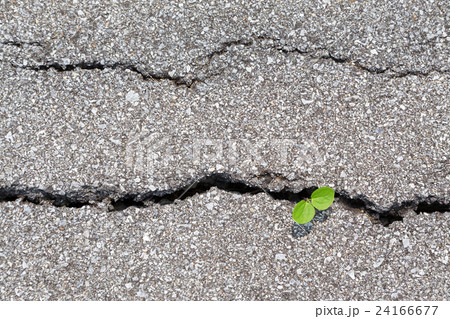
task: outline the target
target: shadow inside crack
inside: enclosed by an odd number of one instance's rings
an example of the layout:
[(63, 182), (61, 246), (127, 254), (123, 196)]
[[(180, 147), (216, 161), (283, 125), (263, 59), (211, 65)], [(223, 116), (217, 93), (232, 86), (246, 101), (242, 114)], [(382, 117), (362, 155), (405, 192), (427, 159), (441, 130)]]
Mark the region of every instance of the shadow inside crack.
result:
[[(72, 207), (79, 208), (109, 199), (111, 206), (110, 211), (121, 211), (131, 207), (144, 208), (151, 202), (162, 205), (172, 204), (198, 194), (206, 193), (213, 187), (232, 193), (253, 195), (264, 192), (274, 200), (285, 200), (295, 203), (310, 197), (312, 193), (318, 187), (309, 187), (299, 191), (294, 191), (286, 187), (281, 190), (273, 191), (258, 185), (252, 185), (245, 181), (234, 178), (228, 174), (222, 173), (214, 173), (192, 181), (184, 186), (173, 189), (152, 191), (141, 193), (128, 193), (119, 195), (115, 190), (107, 190), (84, 186), (81, 190), (66, 193), (62, 195), (58, 192), (54, 192), (33, 188), (26, 188), (8, 187), (0, 188), (0, 201), (14, 201), (20, 199), (37, 204), (48, 203), (57, 207)], [(394, 222), (403, 220), (402, 212), (406, 209), (413, 209), (416, 213), (431, 212), (445, 212), (450, 211), (450, 203), (445, 203), (436, 197), (430, 197), (425, 199), (411, 200), (395, 204), (388, 209), (380, 209), (363, 195), (352, 197), (344, 191), (336, 192), (335, 197), (349, 209), (356, 209), (363, 213), (367, 213), (373, 222), (387, 226)]]

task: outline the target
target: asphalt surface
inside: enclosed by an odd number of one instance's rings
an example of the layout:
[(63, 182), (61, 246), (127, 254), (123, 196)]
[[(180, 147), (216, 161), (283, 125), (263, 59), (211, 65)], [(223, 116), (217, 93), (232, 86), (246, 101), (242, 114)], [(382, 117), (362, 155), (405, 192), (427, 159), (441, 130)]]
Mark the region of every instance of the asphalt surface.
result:
[(296, 191), (313, 186), (326, 185), (356, 197), (362, 194), (377, 207), (387, 209), (397, 203), (435, 196), (448, 204), (449, 198), (449, 155), (448, 120), (449, 75), (436, 73), (426, 76), (413, 76), (391, 79), (328, 60), (312, 61), (297, 54), (285, 54), (278, 51), (236, 47), (235, 62), (220, 75), (192, 88), (174, 85), (171, 81), (145, 81), (135, 72), (115, 70), (75, 70), (68, 72), (22, 70), (4, 64), (0, 75), (2, 104), (0, 111), (3, 124), (0, 129), (1, 163), (4, 169), (0, 176), (3, 185), (18, 185), (21, 189), (35, 187), (56, 192), (82, 191), (84, 184), (118, 193), (142, 193), (152, 190), (167, 190), (184, 188), (193, 180), (215, 172), (224, 172), (253, 184), (275, 189), (286, 187)]
[[(0, 3), (0, 219), (3, 230), (2, 299), (319, 299), (449, 299), (449, 287), (442, 278), (448, 277), (448, 214), (450, 210), (449, 67), (449, 4), (445, 1), (324, 1), (215, 2), (205, 1), (134, 3), (124, 1), (28, 3)], [(319, 186), (333, 187), (341, 198), (334, 218), (316, 227), (308, 236), (297, 239), (292, 236), (291, 202), (283, 201), (293, 194), (298, 197)], [(187, 268), (184, 277), (172, 282), (183, 257), (177, 253), (177, 234), (161, 243), (155, 221), (176, 234), (179, 205), (193, 212), (193, 223), (184, 236), (197, 239), (203, 244), (205, 269)], [(351, 267), (337, 277), (311, 272), (306, 276), (296, 272), (303, 263), (310, 269), (330, 256), (317, 247), (328, 235), (342, 257), (338, 264)], [(85, 255), (94, 248), (90, 237), (79, 241), (78, 224), (94, 223), (95, 218), (109, 248)], [(392, 269), (389, 276), (365, 259), (362, 268), (352, 268), (353, 258), (348, 250), (353, 244), (357, 256), (374, 253)], [(62, 267), (48, 256), (47, 243), (67, 238), (58, 244), (58, 254), (73, 261)], [(227, 230), (214, 221), (215, 211), (208, 207), (216, 207), (223, 219), (237, 214), (255, 228), (247, 229), (243, 221), (234, 220)], [(404, 217), (389, 228), (367, 222), (372, 216)], [(418, 245), (406, 250), (388, 243), (408, 233)], [(277, 251), (277, 244), (289, 262), (278, 271), (268, 251)], [(59, 230), (45, 222), (67, 214), (74, 224)], [(267, 273), (248, 272), (248, 250), (255, 245), (255, 265)], [(221, 279), (218, 273), (227, 258), (236, 259), (236, 268)], [(139, 260), (134, 281), (129, 281), (126, 272), (128, 260)], [(160, 263), (147, 256), (149, 242), (163, 255)], [(110, 261), (109, 257), (116, 249), (125, 253), (131, 237), (136, 248)], [(124, 207), (139, 205), (120, 212), (111, 211), (114, 201), (123, 200)], [(30, 257), (30, 265), (25, 276), (15, 267)], [(172, 205), (162, 205), (154, 200), (172, 194)], [(142, 218), (129, 224), (121, 224), (124, 215)], [(266, 230), (275, 241), (257, 241), (265, 236)], [(202, 193), (193, 198), (182, 194), (188, 191)], [(227, 255), (232, 246), (246, 248)], [(392, 247), (399, 260), (388, 259)], [(271, 229), (278, 217), (281, 231)], [(426, 231), (430, 234), (430, 245), (421, 234)], [(23, 251), (10, 245), (23, 242)], [(224, 245), (209, 235), (216, 232)], [(140, 231), (149, 231), (144, 243)], [(104, 268), (95, 267), (106, 257)], [(268, 218), (269, 224), (259, 224), (260, 219)], [(272, 193), (272, 198), (254, 192)], [(196, 264), (193, 254), (187, 259)], [(49, 268), (38, 268), (44, 262)]]
[[(448, 70), (450, 52), (448, 47), (449, 19), (448, 1), (390, 1), (386, 0), (350, 1), (309, 0), (305, 1), (254, 1), (155, 1), (140, 3), (125, 1), (61, 1), (50, 3), (37, 3), (30, 1), (3, 4), (0, 16), (0, 35), (4, 42), (23, 43), (32, 43), (35, 48), (25, 48), (24, 51), (35, 51), (37, 42), (41, 45), (36, 56), (25, 53), (23, 57), (31, 62), (41, 63), (49, 61), (69, 64), (85, 61), (136, 63), (143, 69), (159, 72), (174, 72), (178, 76), (197, 75), (208, 61), (208, 55), (223, 49), (225, 43), (263, 37), (278, 39), (289, 48), (312, 52), (317, 50), (324, 49), (338, 58), (361, 62), (365, 66), (373, 70), (394, 69), (398, 71), (413, 71)], [(13, 63), (22, 64), (14, 56)]]
[(285, 201), (275, 201), (265, 194), (249, 195), (233, 194), (213, 188), (207, 192), (170, 205), (153, 204), (145, 208), (131, 208), (118, 212), (108, 211), (107, 203), (79, 208), (60, 208), (17, 201), (1, 203), (2, 218), (0, 222), (0, 297), (7, 300), (254, 300), (446, 300), (449, 294), (449, 213), (420, 214), (408, 211), (403, 222), (394, 222), (389, 228), (373, 224), (367, 216), (357, 210), (350, 211), (339, 203), (335, 203), (333, 213), (324, 223), (317, 223), (308, 237), (297, 239), (289, 235), (293, 223), (289, 213), (295, 204)]

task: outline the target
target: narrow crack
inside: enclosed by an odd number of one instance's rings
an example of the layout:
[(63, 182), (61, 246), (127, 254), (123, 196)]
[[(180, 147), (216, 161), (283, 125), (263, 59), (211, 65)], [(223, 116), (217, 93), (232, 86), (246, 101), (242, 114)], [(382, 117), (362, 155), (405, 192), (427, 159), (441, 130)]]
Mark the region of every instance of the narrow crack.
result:
[(43, 45), (39, 42), (35, 41), (25, 42), (27, 41), (2, 41), (1, 44), (5, 45), (9, 45), (21, 48), (26, 45), (35, 46), (43, 47), (41, 46)]
[[(417, 70), (412, 70), (398, 71), (391, 67), (385, 68), (379, 68), (367, 66), (360, 61), (356, 60), (352, 60), (348, 57), (336, 57), (329, 49), (322, 47), (318, 47), (311, 50), (305, 50), (295, 47), (290, 47), (285, 44), (286, 40), (274, 38), (264, 35), (260, 35), (251, 37), (223, 42), (220, 44), (219, 48), (203, 56), (198, 57), (198, 59), (207, 59), (206, 66), (210, 65), (214, 57), (223, 55), (228, 52), (231, 47), (242, 45), (243, 46), (259, 45), (262, 48), (270, 48), (288, 54), (294, 53), (313, 58), (325, 60), (331, 60), (339, 64), (348, 64), (373, 74), (385, 74), (391, 78), (399, 78), (411, 75), (418, 76), (429, 76), (433, 71), (441, 74), (450, 72), (450, 69), (438, 70), (440, 69), (432, 69), (428, 72)], [(150, 72), (142, 71), (137, 64), (120, 62), (110, 63), (101, 63), (97, 61), (85, 61), (80, 63), (65, 64), (54, 62), (45, 63), (33, 65), (23, 65), (11, 63), (13, 67), (37, 71), (46, 71), (53, 69), (59, 72), (73, 71), (77, 68), (87, 70), (97, 69), (101, 70), (108, 69), (114, 69), (129, 70), (142, 76), (143, 80), (170, 80), (178, 86), (182, 85), (191, 88), (198, 82), (204, 82), (211, 77), (220, 75), (223, 70), (220, 72), (215, 72), (203, 78), (191, 75), (184, 76), (173, 74), (172, 76), (169, 71)], [(5, 41), (1, 44), (22, 47), (25, 45), (42, 46), (40, 42), (10, 41)], [(263, 44), (264, 41), (270, 41), (275, 44)], [(321, 53), (326, 51), (326, 54)]]
[(447, 70), (439, 70), (433, 69), (428, 72), (421, 71), (417, 70), (399, 71), (389, 67), (384, 69), (373, 67), (369, 67), (364, 65), (358, 61), (353, 61), (348, 58), (338, 58), (334, 56), (328, 51), (328, 55), (322, 56), (319, 58), (324, 59), (330, 59), (337, 63), (342, 63), (353, 64), (358, 68), (373, 74), (388, 74), (389, 77), (394, 78), (400, 78), (405, 77), (410, 75), (421, 76), (427, 76), (434, 72), (441, 73), (441, 74), (450, 72)]
[[(222, 45), (219, 49), (212, 52), (205, 56), (208, 60), (209, 65), (215, 56), (219, 56), (228, 52), (230, 47), (239, 45), (248, 46), (253, 45), (258, 42), (267, 41), (271, 41), (275, 43), (266, 47), (288, 54), (296, 53), (301, 55), (325, 60), (329, 59), (339, 64), (349, 64), (372, 74), (387, 74), (391, 78), (400, 78), (411, 75), (420, 76), (427, 76), (433, 72), (441, 73), (441, 74), (450, 72), (450, 69), (441, 70), (433, 69), (427, 72), (416, 70), (412, 70), (398, 71), (391, 67), (385, 68), (379, 68), (367, 66), (357, 60), (351, 60), (349, 57), (337, 58), (328, 48), (318, 47), (312, 50), (305, 50), (295, 47), (290, 47), (283, 43), (285, 40), (264, 35), (260, 35), (249, 39), (241, 39), (225, 42)], [(319, 55), (323, 50), (326, 54)], [(263, 48), (265, 47), (260, 42), (259, 44)]]
[(53, 69), (59, 72), (69, 72), (77, 69), (91, 70), (96, 69), (101, 70), (110, 69), (115, 70), (113, 69), (129, 70), (142, 76), (143, 80), (153, 80), (157, 81), (164, 80), (169, 80), (173, 82), (177, 85), (183, 85), (189, 88), (195, 83), (201, 81), (199, 78), (190, 78), (173, 75), (172, 77), (168, 72), (145, 72), (140, 70), (139, 67), (133, 64), (125, 63), (117, 63), (103, 64), (96, 61), (90, 62), (83, 62), (72, 64), (63, 64), (54, 62), (45, 64), (23, 66), (23, 65), (12, 64), (13, 66), (18, 68), (36, 71), (46, 71)]
[(228, 41), (221, 43), (220, 48), (211, 52), (205, 56), (210, 61), (216, 56), (222, 55), (226, 53), (230, 47), (235, 46), (241, 45), (245, 46), (249, 46), (253, 44), (255, 40), (249, 39), (240, 39), (236, 40)]
[[(427, 76), (434, 72), (442, 74), (450, 72), (450, 69), (439, 70), (437, 69), (432, 69), (427, 72), (416, 70), (412, 70), (398, 71), (391, 67), (385, 68), (379, 68), (367, 66), (357, 60), (352, 60), (347, 57), (337, 57), (331, 53), (329, 49), (320, 47), (310, 51), (306, 50), (301, 50), (297, 48), (289, 49), (287, 47), (280, 45), (282, 46), (273, 46), (271, 47), (286, 54), (295, 53), (307, 56), (324, 60), (331, 60), (338, 64), (346, 64), (353, 65), (359, 69), (363, 70), (372, 74), (387, 74), (391, 78), (400, 78), (411, 75), (420, 76)], [(324, 50), (327, 53), (324, 55), (317, 55)]]
[[(310, 196), (317, 187), (309, 187), (297, 192), (286, 188), (278, 191), (274, 191), (233, 178), (227, 174), (214, 173), (193, 181), (187, 185), (174, 189), (150, 191), (149, 192), (120, 194), (112, 190), (100, 189), (86, 186), (78, 191), (69, 192), (63, 195), (58, 193), (35, 188), (20, 188), (15, 186), (0, 188), (0, 202), (15, 201), (19, 199), (37, 204), (48, 204), (58, 207), (74, 207), (78, 208), (108, 200), (110, 204), (110, 211), (120, 211), (132, 206), (140, 208), (147, 207), (149, 203), (164, 205), (171, 204), (184, 200), (198, 194), (206, 193), (213, 187), (232, 193), (253, 195), (264, 192), (274, 200), (285, 200), (296, 203)], [(338, 191), (335, 196), (347, 209), (356, 209), (369, 215), (373, 222), (387, 226), (393, 222), (403, 220), (402, 213), (409, 208), (417, 213), (428, 212), (450, 212), (450, 203), (446, 203), (441, 199), (435, 197), (419, 198), (392, 205), (389, 209), (380, 209), (363, 195), (353, 197), (344, 191)]]

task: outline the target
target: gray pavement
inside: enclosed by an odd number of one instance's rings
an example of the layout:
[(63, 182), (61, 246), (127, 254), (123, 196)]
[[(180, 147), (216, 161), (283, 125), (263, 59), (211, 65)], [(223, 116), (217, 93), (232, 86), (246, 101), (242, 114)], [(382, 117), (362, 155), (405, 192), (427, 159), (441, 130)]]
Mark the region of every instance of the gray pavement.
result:
[(290, 212), (295, 204), (285, 201), (275, 201), (265, 194), (249, 195), (233, 194), (213, 188), (207, 192), (170, 205), (152, 204), (145, 208), (131, 208), (118, 212), (108, 211), (107, 203), (79, 208), (60, 208), (17, 201), (1, 203), (0, 295), (3, 300), (253, 300), (445, 300), (449, 297), (449, 214), (418, 214), (408, 211), (403, 222), (394, 222), (389, 228), (373, 224), (367, 216), (357, 210), (349, 210), (339, 202), (334, 204), (334, 212), (325, 222), (316, 224), (314, 230), (306, 237), (296, 239), (289, 235), (292, 225)]
[[(37, 4), (33, 1), (3, 4), (0, 16), (0, 37), (6, 42), (25, 45), (17, 50), (24, 52), (20, 56), (32, 63), (58, 62), (64, 64), (71, 64), (83, 61), (96, 61), (104, 63), (132, 63), (149, 72), (166, 73), (173, 72), (174, 76), (199, 75), (208, 63), (209, 55), (222, 50), (232, 41), (247, 41), (259, 37), (277, 38), (286, 49), (313, 52), (323, 49), (334, 57), (356, 61), (374, 71), (386, 70), (430, 72), (431, 70), (448, 71), (450, 51), (448, 46), (449, 26), (449, 9), (447, 1), (391, 1), (387, 0), (351, 1), (308, 0), (304, 1), (272, 1), (155, 1), (138, 3), (127, 1), (76, 1), (61, 1)], [(17, 64), (23, 63), (13, 56), (13, 62)], [(32, 48), (25, 43), (32, 43)]]
[(3, 64), (3, 71), (0, 75), (2, 104), (0, 111), (3, 124), (0, 128), (1, 164), (5, 169), (0, 175), (3, 185), (17, 185), (61, 192), (78, 191), (85, 185), (109, 189), (116, 193), (141, 193), (152, 190), (168, 190), (186, 187), (192, 180), (214, 172), (224, 172), (251, 183), (278, 190), (285, 186), (297, 191), (313, 186), (326, 185), (356, 197), (362, 194), (378, 208), (387, 210), (394, 204), (435, 196), (444, 202), (449, 203), (449, 149), (449, 74), (432, 73), (428, 76), (410, 76), (399, 78), (375, 75), (348, 65), (337, 64), (330, 60), (312, 60), (295, 53), (287, 54), (274, 50), (240, 46), (233, 48), (231, 67), (225, 67), (220, 75), (198, 84), (195, 89), (175, 85), (170, 81), (145, 81), (135, 72), (116, 70), (75, 70), (68, 72), (22, 70)]
[[(448, 285), (442, 278), (448, 277), (448, 212), (450, 208), (449, 67), (449, 5), (447, 1), (322, 1), (266, 1), (262, 2), (156, 1), (146, 5), (125, 1), (21, 3), (0, 3), (0, 219), (3, 237), (0, 278), (7, 278), (0, 287), (3, 299), (382, 299), (449, 299)], [(291, 236), (293, 200), (320, 186), (332, 186), (340, 197), (335, 217), (299, 240)], [(185, 265), (177, 249), (179, 207), (193, 211), (193, 221), (184, 236), (202, 243), (205, 269), (196, 269), (195, 248), (186, 246), (192, 266)], [(329, 235), (345, 271), (330, 268), (337, 278), (312, 271), (314, 264), (322, 265), (330, 253), (318, 247)], [(79, 237), (80, 226), (98, 222), (103, 244), (93, 247), (92, 234)], [(348, 250), (353, 246), (357, 255), (374, 253), (392, 272), (383, 273), (374, 261), (354, 259)], [(404, 216), (388, 228), (367, 222), (368, 216)], [(148, 208), (129, 208), (121, 212), (109, 211), (116, 200)], [(62, 230), (45, 221), (71, 215), (75, 224), (60, 225)], [(47, 256), (50, 242), (58, 243), (58, 253), (68, 266)], [(162, 242), (155, 221), (175, 235)], [(227, 229), (216, 223), (214, 206), (223, 219), (232, 219)], [(249, 271), (248, 250), (255, 246), (255, 271)], [(409, 235), (419, 245), (408, 248), (397, 243)], [(27, 276), (14, 267), (30, 257)], [(217, 273), (233, 258), (237, 268), (229, 267), (223, 278)], [(139, 261), (134, 275), (126, 273), (129, 261)], [(194, 197), (181, 195), (188, 190), (203, 193)], [(266, 255), (279, 250), (286, 260)], [(304, 262), (309, 272), (296, 272)], [(152, 244), (156, 255), (150, 255), (147, 244)], [(402, 258), (391, 261), (390, 251)], [(23, 251), (10, 245), (22, 242)], [(208, 185), (194, 183), (207, 177)], [(215, 232), (224, 245), (210, 237)], [(183, 266), (186, 272), (174, 282)], [(204, 190), (214, 185), (224, 190)], [(273, 223), (285, 226), (273, 231)], [(431, 215), (413, 215), (427, 210)], [(271, 223), (258, 224), (262, 217)], [(427, 231), (431, 242), (421, 235)], [(121, 255), (111, 259), (117, 249)]]

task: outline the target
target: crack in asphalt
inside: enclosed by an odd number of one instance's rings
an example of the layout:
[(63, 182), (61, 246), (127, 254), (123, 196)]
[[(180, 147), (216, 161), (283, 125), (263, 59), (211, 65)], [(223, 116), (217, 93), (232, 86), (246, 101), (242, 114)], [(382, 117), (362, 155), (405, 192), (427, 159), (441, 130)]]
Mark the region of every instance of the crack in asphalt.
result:
[[(299, 54), (314, 59), (331, 60), (338, 64), (345, 64), (352, 65), (361, 70), (366, 71), (372, 74), (385, 74), (390, 78), (399, 78), (412, 75), (417, 76), (428, 76), (433, 72), (442, 73), (449, 73), (450, 69), (438, 70), (440, 69), (431, 69), (430, 71), (410, 70), (398, 71), (393, 67), (379, 68), (368, 66), (358, 60), (353, 60), (348, 57), (336, 57), (329, 49), (322, 47), (318, 47), (311, 50), (303, 50), (299, 48), (286, 46), (286, 40), (271, 37), (264, 35), (260, 35), (241, 39), (227, 41), (220, 44), (219, 48), (196, 59), (207, 59), (205, 67), (209, 66), (215, 57), (220, 56), (228, 52), (231, 47), (238, 46), (242, 46), (247, 47), (252, 45), (256, 45), (262, 49), (266, 48), (273, 49), (288, 54)], [(97, 70), (112, 69), (128, 70), (140, 74), (144, 80), (170, 80), (178, 86), (181, 85), (191, 88), (198, 82), (204, 82), (209, 78), (220, 75), (220, 72), (216, 72), (202, 78), (191, 75), (183, 76), (167, 71), (156, 71), (154, 72), (142, 71), (137, 63), (126, 63), (122, 62), (106, 63), (101, 63), (97, 61), (85, 61), (71, 64), (65, 64), (56, 62), (52, 62), (33, 65), (23, 65), (12, 63), (12, 67), (37, 71), (46, 71), (53, 69), (59, 72), (73, 71), (78, 68), (86, 70), (99, 69)], [(4, 41), (0, 44), (15, 46), (21, 48), (25, 45), (42, 46), (41, 42), (33, 41), (29, 42), (21, 41)], [(275, 43), (271, 45), (263, 44), (264, 41), (270, 41)]]
[[(317, 187), (313, 187), (297, 192), (286, 189), (279, 191), (273, 191), (232, 178), (225, 174), (212, 174), (195, 181), (189, 185), (174, 189), (141, 193), (142, 194), (119, 194), (114, 191), (85, 186), (81, 191), (74, 191), (63, 195), (53, 192), (35, 188), (0, 187), (0, 201), (12, 201), (20, 199), (38, 204), (48, 202), (55, 206), (80, 207), (105, 200), (110, 200), (112, 210), (122, 210), (131, 206), (146, 207), (146, 202), (152, 202), (160, 204), (170, 204), (194, 195), (207, 192), (212, 186), (226, 191), (244, 194), (255, 194), (264, 192), (275, 200), (287, 200), (293, 202), (297, 202), (309, 196)], [(266, 45), (259, 43), (259, 47), (277, 50), (287, 54), (295, 53), (318, 59), (329, 59), (339, 64), (351, 64), (363, 70), (373, 74), (381, 74), (391, 72), (390, 77), (404, 77), (410, 75), (418, 75), (427, 76), (433, 71), (427, 72), (412, 70), (399, 72), (391, 68), (382, 69), (365, 66), (361, 62), (335, 56), (327, 48), (318, 48), (309, 51), (296, 48), (290, 48), (284, 44), (282, 39), (271, 38), (263, 35), (248, 39), (241, 39), (224, 42), (215, 50), (203, 57), (209, 65), (215, 57), (226, 54), (232, 46), (249, 46), (265, 41), (275, 42), (271, 45)], [(438, 198), (433, 197), (416, 199), (392, 205), (388, 210), (379, 208), (362, 195), (354, 198), (344, 191), (336, 192), (336, 197), (349, 208), (355, 208), (368, 214), (386, 226), (397, 220), (402, 220), (401, 211), (408, 208), (413, 209), (418, 213), (423, 212), (439, 212), (450, 211), (450, 203), (445, 203)], [(13, 64), (14, 67), (36, 71), (46, 71), (53, 69), (59, 72), (73, 71), (77, 68), (88, 70), (120, 69), (132, 71), (141, 75), (144, 80), (169, 80), (178, 85), (183, 85), (190, 88), (197, 82), (204, 82), (206, 78), (202, 79), (195, 77), (184, 77), (166, 72), (144, 72), (136, 64), (128, 63), (102, 63), (94, 61), (71, 64), (51, 63), (32, 65), (21, 65)], [(2, 45), (9, 45), (21, 48), (26, 45), (43, 46), (38, 42), (12, 41), (3, 41)], [(327, 52), (317, 57), (313, 55), (321, 52)], [(438, 71), (434, 72), (445, 73), (450, 70)]]
[[(174, 189), (158, 190), (139, 193), (130, 193), (120, 194), (113, 190), (104, 189), (87, 186), (82, 187), (81, 190), (69, 192), (65, 194), (34, 188), (21, 188), (16, 186), (0, 187), (0, 202), (15, 201), (19, 199), (37, 204), (48, 204), (58, 207), (74, 207), (79, 208), (101, 202), (105, 200), (110, 201), (110, 211), (120, 211), (132, 206), (140, 208), (146, 207), (149, 202), (162, 205), (173, 204), (195, 195), (208, 192), (212, 187), (216, 187), (227, 192), (252, 195), (264, 192), (274, 200), (285, 200), (296, 203), (310, 196), (317, 187), (309, 187), (297, 192), (287, 188), (277, 191), (273, 191), (257, 185), (252, 185), (244, 181), (233, 178), (229, 174), (215, 173), (195, 180), (188, 184)], [(441, 199), (431, 196), (427, 198), (418, 198), (394, 204), (388, 209), (377, 208), (376, 204), (368, 200), (364, 195), (352, 196), (344, 191), (336, 191), (336, 198), (349, 209), (356, 209), (363, 213), (368, 214), (372, 221), (387, 226), (393, 222), (403, 220), (402, 212), (410, 208), (417, 213), (426, 212), (450, 212), (450, 202), (446, 203)]]
[[(337, 57), (327, 48), (322, 47), (318, 47), (312, 50), (302, 50), (296, 47), (290, 48), (282, 43), (283, 39), (279, 39), (267, 37), (257, 37), (258, 41), (260, 39), (271, 40), (280, 44), (274, 45), (269, 47), (287, 54), (296, 53), (302, 55), (312, 58), (315, 58), (325, 60), (331, 60), (338, 64), (349, 64), (354, 66), (360, 69), (368, 72), (372, 74), (382, 74), (387, 73), (390, 78), (399, 78), (404, 77), (410, 75), (423, 76), (427, 76), (434, 72), (443, 74), (444, 73), (449, 73), (450, 69), (441, 70), (435, 69), (431, 69), (430, 71), (426, 72), (418, 70), (414, 70), (396, 71), (394, 67), (380, 68), (372, 67), (364, 65), (361, 61), (353, 60), (348, 57)], [(326, 52), (326, 54), (321, 54), (317, 54), (321, 52)]]
[(188, 78), (169, 74), (169, 72), (149, 72), (141, 71), (137, 65), (126, 63), (119, 63), (103, 64), (94, 60), (93, 62), (83, 62), (72, 64), (62, 64), (54, 62), (53, 63), (34, 65), (27, 65), (25, 66), (16, 64), (12, 64), (13, 66), (18, 68), (36, 71), (46, 71), (53, 69), (59, 72), (69, 72), (79, 68), (79, 69), (88, 70), (99, 69), (97, 70), (114, 69), (129, 70), (138, 74), (141, 75), (144, 80), (153, 80), (157, 81), (164, 80), (169, 80), (173, 82), (177, 85), (183, 85), (189, 88), (196, 82), (201, 80), (197, 78)]
[(21, 48), (26, 45), (35, 46), (43, 47), (42, 46), (42, 44), (40, 42), (36, 41), (29, 41), (31, 42), (23, 41), (2, 41), (0, 44), (7, 45), (9, 45)]
[(410, 75), (421, 76), (427, 76), (434, 72), (443, 74), (444, 73), (449, 73), (450, 69), (442, 70), (431, 69), (431, 70), (427, 72), (416, 70), (398, 71), (390, 67), (386, 68), (382, 68), (370, 67), (364, 65), (358, 61), (353, 61), (349, 58), (340, 58), (333, 56), (329, 51), (327, 55), (319, 57), (322, 59), (330, 59), (337, 63), (345, 63), (354, 65), (358, 68), (373, 74), (381, 74), (388, 73), (389, 78), (400, 78), (405, 77)]

